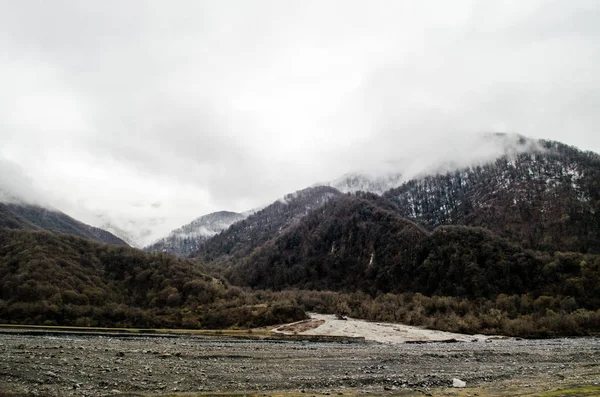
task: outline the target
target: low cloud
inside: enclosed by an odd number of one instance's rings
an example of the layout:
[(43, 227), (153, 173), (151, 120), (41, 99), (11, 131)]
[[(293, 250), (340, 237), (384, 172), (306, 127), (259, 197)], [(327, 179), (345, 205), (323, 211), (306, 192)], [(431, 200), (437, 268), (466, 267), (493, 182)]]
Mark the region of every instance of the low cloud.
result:
[(96, 225), (110, 224), (131, 234), (145, 244), (204, 214), (218, 210), (242, 211), (264, 205), (287, 193), (352, 172), (415, 175), (426, 170), (493, 158), (504, 150), (479, 138), (483, 132), (504, 132), (558, 140), (589, 150), (600, 151), (600, 125), (599, 30), (597, 22), (600, 6), (597, 1), (552, 2), (532, 1), (474, 2), (469, 1), (377, 2), (367, 5), (358, 1), (285, 2), (261, 0), (252, 3), (230, 0), (221, 2), (179, 1), (175, 4), (153, 1), (132, 5), (112, 0), (87, 4), (66, 0), (43, 3), (29, 0), (0, 4), (0, 156), (13, 164), (2, 168), (2, 183), (31, 200), (43, 200), (75, 217)]
[(48, 204), (42, 193), (34, 187), (32, 179), (25, 174), (19, 165), (9, 160), (0, 158), (0, 203), (13, 203), (17, 204), (22, 203), (26, 204), (43, 205)]

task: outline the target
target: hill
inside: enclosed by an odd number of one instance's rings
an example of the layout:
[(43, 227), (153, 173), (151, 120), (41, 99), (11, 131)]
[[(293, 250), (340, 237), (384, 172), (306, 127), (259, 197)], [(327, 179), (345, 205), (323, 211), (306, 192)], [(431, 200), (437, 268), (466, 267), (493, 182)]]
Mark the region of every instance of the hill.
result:
[(225, 274), (234, 283), (262, 288), (281, 289), (291, 287), (326, 290), (390, 290), (383, 286), (394, 282), (387, 273), (391, 266), (413, 268), (417, 262), (415, 249), (428, 233), (414, 223), (379, 205), (382, 200), (373, 195), (364, 194), (360, 196), (345, 195), (337, 197), (316, 211), (312, 212), (290, 228), (258, 248), (243, 260), (233, 260), (220, 266), (229, 266)]
[(107, 245), (69, 235), (56, 235), (44, 232), (0, 228), (0, 322), (4, 323), (97, 326), (140, 327), (219, 328), (234, 326), (257, 326), (304, 319), (304, 312), (290, 301), (282, 301), (267, 293), (260, 295), (245, 292), (222, 281), (206, 275), (198, 265), (169, 255), (148, 253), (128, 247)]
[(527, 250), (485, 229), (462, 226), (442, 226), (429, 233), (412, 221), (402, 218), (389, 207), (385, 207), (385, 199), (367, 194), (341, 196), (307, 216), (284, 233), (258, 248), (250, 255), (242, 260), (233, 260), (221, 265), (226, 267), (224, 274), (235, 284), (274, 289), (296, 288), (341, 291), (361, 290), (372, 294), (385, 293), (419, 292), (430, 296), (434, 295), (492, 299), (501, 294), (524, 294), (560, 296), (572, 296), (584, 308), (600, 308), (600, 289), (594, 282), (599, 276), (600, 256), (577, 253), (547, 253)]
[(59, 211), (36, 205), (17, 203), (0, 203), (0, 227), (4, 227), (14, 229), (43, 230), (59, 234), (68, 234), (108, 244), (128, 246), (126, 242), (112, 234), (102, 229), (91, 226), (77, 220)]

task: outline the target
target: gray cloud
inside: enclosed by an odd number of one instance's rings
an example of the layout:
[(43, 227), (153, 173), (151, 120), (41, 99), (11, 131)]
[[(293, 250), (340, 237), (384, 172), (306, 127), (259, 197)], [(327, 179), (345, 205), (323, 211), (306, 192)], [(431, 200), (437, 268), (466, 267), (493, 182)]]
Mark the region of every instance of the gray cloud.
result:
[[(357, 1), (200, 1), (94, 2), (25, 0), (0, 4), (0, 160), (22, 170), (22, 179), (44, 193), (44, 200), (78, 218), (97, 225), (111, 224), (145, 243), (204, 213), (221, 209), (244, 210), (262, 205), (288, 192), (353, 171), (372, 173), (395, 172), (411, 175), (446, 164), (468, 163), (496, 155), (502, 147), (487, 147), (480, 137), (481, 132), (501, 131), (557, 140), (600, 152), (600, 135), (595, 130), (600, 121), (599, 26), (600, 5), (595, 0), (555, 1), (443, 1), (403, 2), (379, 0), (368, 3)], [(16, 188), (23, 196), (37, 195), (22, 186)], [(21, 177), (11, 178), (12, 187)]]
[(34, 186), (31, 179), (26, 176), (20, 166), (13, 162), (0, 158), (0, 202), (9, 203), (17, 203), (38, 204), (45, 202), (43, 195)]

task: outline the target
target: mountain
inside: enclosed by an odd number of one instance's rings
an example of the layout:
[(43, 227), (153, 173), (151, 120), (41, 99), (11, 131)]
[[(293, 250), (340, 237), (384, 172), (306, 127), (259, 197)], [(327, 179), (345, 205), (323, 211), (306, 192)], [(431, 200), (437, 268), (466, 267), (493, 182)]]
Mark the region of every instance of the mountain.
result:
[(233, 284), (278, 290), (294, 288), (353, 292), (359, 290), (371, 294), (417, 292), (431, 296), (443, 296), (494, 299), (500, 294), (511, 295), (530, 294), (535, 297), (543, 296), (572, 297), (577, 307), (595, 310), (600, 306), (600, 255), (577, 253), (548, 253), (528, 250), (483, 228), (462, 226), (440, 226), (429, 232), (414, 222), (400, 216), (384, 198), (368, 194), (339, 196), (305, 217), (284, 232), (257, 248), (245, 258), (222, 262), (223, 273)]
[(330, 195), (317, 209), (307, 210), (292, 222), (282, 223), (287, 213), (285, 206), (267, 207), (262, 215), (239, 223), (203, 244), (199, 252), (209, 268), (222, 274), (234, 284), (275, 290), (291, 288), (344, 291), (362, 290), (371, 294), (417, 292), (429, 295), (494, 299), (500, 294), (531, 294), (537, 296), (572, 297), (578, 306), (596, 310), (600, 305), (600, 291), (597, 286), (600, 270), (600, 156), (556, 142), (527, 140), (523, 138), (517, 147), (488, 163), (411, 180), (380, 195), (365, 193)]
[(557, 142), (539, 141), (539, 149), (504, 156), (491, 163), (411, 180), (387, 192), (383, 196), (397, 206), (399, 214), (423, 225), (431, 230), (441, 225), (461, 225), (483, 227), (525, 248), (548, 251), (572, 251), (586, 253), (600, 253), (600, 154), (585, 152)]
[(383, 269), (392, 266), (414, 267), (417, 262), (415, 249), (429, 233), (413, 222), (402, 218), (396, 213), (380, 198), (371, 194), (360, 195), (340, 195), (334, 198), (317, 210), (312, 212), (284, 231), (257, 248), (247, 257), (223, 263), (225, 276), (235, 284), (277, 289), (292, 287), (325, 290), (360, 290), (383, 289), (376, 284), (392, 282)]
[(216, 259), (232, 257), (240, 258), (251, 253), (253, 249), (263, 244), (297, 222), (309, 213), (319, 208), (332, 199), (343, 194), (331, 187), (319, 186), (305, 189), (289, 194), (242, 220), (233, 224), (227, 229), (202, 243), (199, 248), (193, 255), (202, 259), (206, 262), (215, 261)]
[(328, 183), (328, 185), (333, 187), (343, 193), (352, 193), (360, 191), (369, 192), (377, 194), (382, 194), (389, 189), (400, 186), (404, 180), (402, 174), (389, 174), (377, 176), (359, 173), (348, 173), (337, 179)]
[(226, 229), (233, 224), (246, 218), (248, 214), (244, 214), (226, 211), (220, 211), (205, 215), (200, 217), (190, 223), (170, 232), (169, 235), (144, 248), (144, 250), (151, 252), (166, 252), (182, 256), (186, 256), (198, 250), (201, 243), (205, 241)]
[[(448, 141), (434, 145), (427, 151), (417, 147), (410, 157), (396, 158), (393, 162), (387, 161), (379, 165), (382, 167), (378, 171), (374, 169), (369, 172), (359, 172), (349, 173), (325, 184), (333, 187), (344, 193), (353, 193), (359, 191), (369, 192), (381, 195), (388, 190), (399, 187), (405, 182), (409, 180), (429, 175), (443, 174), (449, 171), (465, 168), (475, 164), (485, 164), (503, 156), (512, 156), (541, 150), (540, 142), (515, 134), (493, 133), (485, 133), (471, 136), (467, 139), (459, 141)], [(446, 150), (435, 150), (438, 145), (450, 145)], [(410, 146), (410, 142), (406, 143)]]
[(102, 229), (85, 224), (57, 210), (46, 208), (36, 205), (13, 202), (9, 203), (0, 203), (0, 227), (14, 229), (43, 230), (58, 234), (68, 234), (108, 244), (127, 246), (126, 242), (110, 233)]
[(226, 283), (207, 275), (198, 265), (171, 255), (147, 253), (130, 247), (107, 245), (70, 235), (57, 235), (46, 232), (0, 228), (0, 323), (60, 325), (162, 328), (218, 328), (234, 326), (261, 326), (305, 319), (304, 311), (288, 300), (279, 302), (279, 298), (267, 292), (260, 296), (231, 287)]

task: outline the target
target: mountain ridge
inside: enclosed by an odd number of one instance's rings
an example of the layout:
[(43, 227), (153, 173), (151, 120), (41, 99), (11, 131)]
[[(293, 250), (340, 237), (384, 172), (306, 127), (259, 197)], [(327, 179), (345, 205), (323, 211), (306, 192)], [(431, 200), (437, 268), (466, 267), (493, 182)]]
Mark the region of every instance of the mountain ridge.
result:
[(277, 200), (270, 205), (252, 214), (245, 219), (233, 224), (227, 229), (201, 244), (199, 249), (191, 255), (206, 261), (210, 261), (222, 256), (232, 256), (239, 257), (249, 254), (255, 246), (265, 242), (299, 220), (312, 210), (317, 209), (332, 198), (342, 194), (338, 190), (328, 186), (320, 186), (303, 189), (289, 194)]
[(384, 193), (384, 197), (395, 203), (401, 215), (413, 219), (429, 228), (452, 224), (485, 227), (527, 248), (547, 250), (589, 252), (600, 253), (600, 155), (592, 152), (584, 152), (559, 142), (539, 141), (544, 150), (504, 156), (491, 163), (411, 180)]
[(60, 211), (44, 207), (38, 205), (12, 202), (10, 203), (0, 203), (0, 227), (6, 227), (12, 229), (44, 230), (57, 234), (69, 234), (109, 244), (128, 246), (126, 242), (109, 232), (100, 228), (88, 225), (80, 221), (75, 219)]

